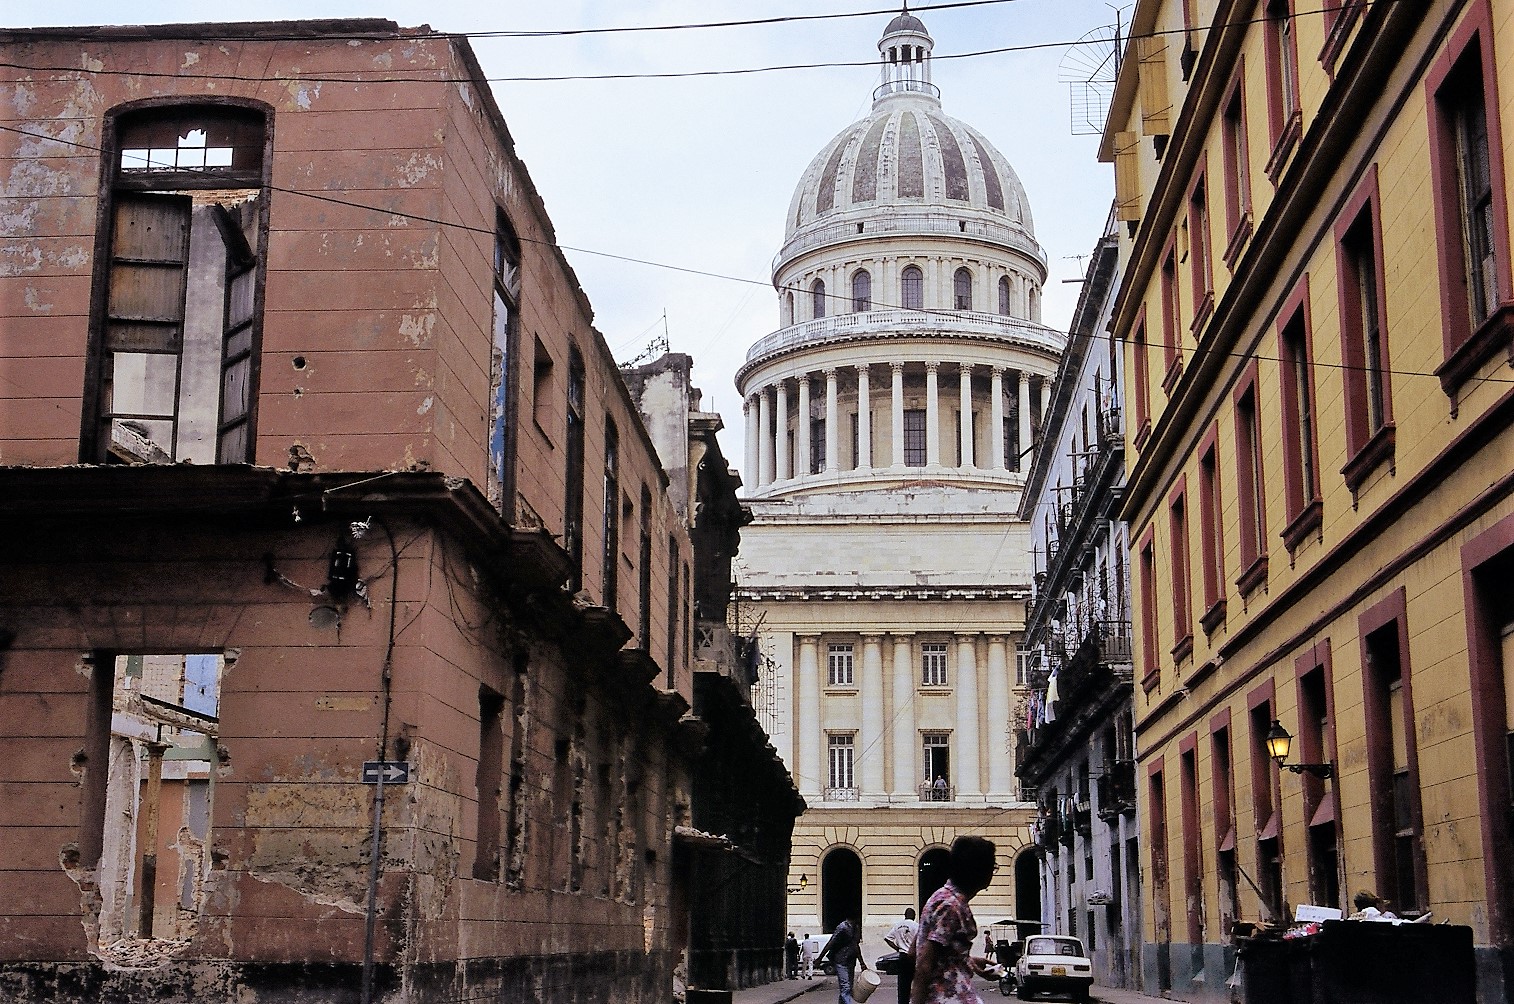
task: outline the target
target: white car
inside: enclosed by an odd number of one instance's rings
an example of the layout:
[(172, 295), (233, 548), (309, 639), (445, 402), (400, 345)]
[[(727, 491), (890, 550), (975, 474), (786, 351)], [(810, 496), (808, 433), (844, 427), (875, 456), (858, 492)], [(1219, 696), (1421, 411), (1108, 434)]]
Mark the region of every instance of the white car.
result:
[(1016, 964), (1017, 994), (1020, 1000), (1030, 1000), (1041, 993), (1070, 994), (1075, 1001), (1088, 1002), (1093, 981), (1091, 965), (1081, 941), (1075, 937), (1056, 935), (1034, 935), (1025, 939), (1024, 952)]

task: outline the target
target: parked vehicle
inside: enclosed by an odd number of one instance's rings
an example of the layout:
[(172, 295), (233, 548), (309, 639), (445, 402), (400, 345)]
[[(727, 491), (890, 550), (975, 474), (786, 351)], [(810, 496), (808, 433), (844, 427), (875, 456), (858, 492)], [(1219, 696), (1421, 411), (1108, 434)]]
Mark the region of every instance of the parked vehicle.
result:
[(892, 952), (881, 956), (874, 960), (873, 967), (877, 972), (886, 975), (899, 975), (902, 967), (902, 958), (900, 952)]
[(1093, 980), (1090, 963), (1081, 941), (1075, 937), (1056, 935), (1035, 935), (1025, 939), (1023, 953), (1015, 968), (1019, 1000), (1031, 1000), (1039, 994), (1069, 995), (1076, 1001), (1085, 1002), (1089, 1000)]

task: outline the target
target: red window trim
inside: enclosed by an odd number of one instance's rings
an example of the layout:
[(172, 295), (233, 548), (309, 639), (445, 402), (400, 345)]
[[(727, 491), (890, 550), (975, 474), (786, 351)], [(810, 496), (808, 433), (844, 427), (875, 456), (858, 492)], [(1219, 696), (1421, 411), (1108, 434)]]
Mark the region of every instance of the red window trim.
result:
[[(1302, 132), (1301, 91), (1299, 84), (1297, 49), (1297, 23), (1292, 0), (1264, 0), (1263, 6), (1269, 122), (1272, 150), (1266, 166), (1266, 174), (1276, 184), (1284, 166), (1299, 141)], [(1292, 20), (1292, 30), (1289, 36), (1293, 43), (1286, 55), (1290, 63), (1295, 107), (1289, 112), (1283, 108), (1282, 69), (1279, 63), (1277, 36), (1279, 22), (1285, 19)], [(1273, 13), (1273, 8), (1282, 8), (1281, 18)]]
[[(1258, 839), (1281, 835), (1268, 833), (1279, 810), (1280, 787), (1278, 783), (1278, 771), (1266, 754), (1265, 745), (1253, 734), (1248, 747), (1252, 778), (1253, 812)], [(1269, 678), (1251, 690), (1246, 697), (1248, 719), (1254, 727), (1256, 723), (1255, 713), (1257, 708), (1266, 705), (1267, 728), (1276, 714), (1274, 681)]]
[(1191, 532), (1189, 528), (1186, 475), (1181, 475), (1168, 499), (1171, 582), (1175, 641), (1171, 653), (1175, 664), (1180, 664), (1192, 654), (1194, 642), (1192, 624)]
[[(1200, 786), (1196, 732), (1192, 732), (1179, 742), (1180, 764), (1179, 775), (1185, 894), (1190, 902), (1201, 899), (1203, 894), (1202, 837), (1200, 814)], [(1203, 911), (1190, 908), (1186, 911), (1188, 942), (1195, 945), (1203, 943)]]
[[(1373, 163), (1339, 216), (1334, 229), (1336, 249), (1338, 298), (1344, 371), (1347, 460), (1341, 473), (1354, 495), (1369, 475), (1383, 463), (1393, 463), (1395, 442), (1388, 343), (1387, 305), (1377, 163)], [(1359, 306), (1361, 293), (1354, 266), (1354, 255), (1348, 247), (1349, 235), (1366, 226), (1370, 239), (1375, 277), (1375, 303), (1379, 326), (1383, 421), (1379, 430), (1368, 429), (1368, 379), (1366, 371), (1366, 337), (1361, 322)]]
[[(1511, 270), (1507, 196), (1505, 191), (1503, 148), (1493, 42), (1491, 7), (1488, 0), (1475, 0), (1433, 64), (1426, 79), (1433, 203), (1441, 294), (1444, 361), (1436, 370), (1444, 392), (1454, 399), (1457, 390), (1501, 347), (1507, 347), (1514, 361), (1514, 274)], [(1480, 64), (1489, 148), (1495, 251), (1498, 261), (1499, 305), (1477, 330), (1473, 330), (1462, 298), (1448, 292), (1465, 288), (1467, 280), (1462, 245), (1454, 130), (1442, 112), (1441, 93), (1451, 75), (1476, 44)]]
[(1224, 552), (1218, 452), (1218, 423), (1211, 426), (1199, 445), (1199, 524), (1204, 613), (1199, 620), (1207, 636), (1211, 636), (1226, 617), (1226, 599), (1224, 585)]
[(1132, 371), (1135, 387), (1133, 444), (1137, 452), (1142, 448), (1151, 431), (1149, 343), (1146, 321), (1146, 309), (1143, 305), (1137, 315), (1133, 329), (1135, 333), (1132, 342)]
[[(1281, 533), (1287, 550), (1294, 552), (1307, 537), (1321, 529), (1323, 509), (1318, 458), (1318, 422), (1309, 298), (1309, 279), (1307, 272), (1284, 303), (1276, 325), (1281, 376), (1281, 384), (1286, 523)], [(1311, 434), (1307, 443), (1301, 442), (1302, 430), (1299, 425), (1303, 412), (1290, 368), (1295, 361), (1286, 333), (1296, 320), (1301, 324), (1301, 350), (1308, 397), (1307, 405)], [(1304, 449), (1308, 449), (1315, 481), (1308, 498), (1304, 497), (1303, 471)]]
[[(1208, 729), (1210, 741), (1211, 774), (1214, 791), (1213, 807), (1216, 847), (1216, 852), (1233, 851), (1236, 843), (1234, 769), (1235, 751), (1230, 709), (1226, 708), (1210, 718)], [(1217, 738), (1222, 731), (1226, 737), (1227, 761), (1223, 773), (1218, 751)]]
[[(1333, 724), (1336, 720), (1330, 640), (1324, 639), (1295, 658), (1294, 669), (1298, 719), (1297, 728), (1298, 738), (1292, 758), (1296, 762), (1327, 763), (1338, 764), (1337, 741)], [(1326, 804), (1328, 793), (1325, 779), (1306, 773), (1302, 778), (1305, 823), (1309, 826), (1325, 820), (1317, 818), (1322, 808), (1329, 811), (1339, 833), (1339, 815), (1333, 803)], [(1304, 719), (1305, 698), (1304, 680), (1317, 669), (1321, 672), (1324, 691), (1326, 727), (1321, 725)]]
[(1141, 590), (1141, 606), (1142, 656), (1146, 664), (1142, 668), (1141, 685), (1146, 692), (1150, 692), (1160, 681), (1159, 644), (1156, 593), (1155, 549), (1154, 545), (1155, 527), (1150, 525), (1140, 538), (1137, 550)]
[(1365, 0), (1334, 0), (1324, 6), (1325, 28), (1325, 40), (1318, 57), (1319, 61), (1333, 78), (1336, 64), (1356, 23), (1366, 8)]
[(1463, 546), (1461, 560), (1468, 647), (1469, 679), (1484, 866), (1486, 876), (1490, 935), (1494, 944), (1507, 944), (1514, 935), (1514, 856), (1506, 851), (1513, 836), (1507, 809), (1512, 780), (1504, 753), (1505, 733), (1504, 703), (1514, 697), (1503, 693), (1502, 658), (1494, 611), (1488, 608), (1493, 586), (1480, 575), (1484, 567), (1514, 552), (1514, 515), (1508, 515)]
[(1181, 374), (1182, 354), (1179, 340), (1181, 303), (1178, 282), (1176, 241), (1175, 237), (1169, 239), (1160, 269), (1162, 309), (1161, 322), (1165, 368), (1161, 385), (1163, 390), (1169, 397)]
[[(1253, 359), (1245, 367), (1233, 395), (1236, 443), (1236, 478), (1238, 509), (1240, 516), (1240, 544), (1241, 574), (1235, 583), (1243, 599), (1267, 579), (1268, 565), (1266, 544), (1267, 534), (1265, 503), (1265, 475), (1262, 459), (1261, 427), (1258, 385), (1258, 361)], [(1251, 423), (1247, 422), (1241, 406), (1249, 397)]]
[(1370, 794), (1374, 871), (1377, 877), (1376, 888), (1390, 888), (1396, 829), (1392, 820), (1383, 818), (1383, 801), (1391, 787), (1394, 770), (1391, 745), (1391, 723), (1383, 730), (1379, 718), (1390, 713), (1387, 708), (1373, 709), (1379, 700), (1373, 675), (1368, 664), (1368, 637), (1391, 624), (1395, 624), (1404, 720), (1406, 767), (1409, 781), (1411, 826), (1419, 836), (1420, 845), (1414, 859), (1415, 882), (1418, 889), (1428, 894), (1427, 862), (1423, 845), (1424, 824), (1418, 765), (1417, 732), (1412, 692), (1406, 589), (1401, 587), (1362, 613), (1358, 619), (1358, 640), (1363, 662), (1362, 671), (1366, 752)]
[(1207, 155), (1201, 161), (1187, 195), (1190, 269), (1192, 282), (1194, 314), (1189, 327), (1194, 334), (1200, 331), (1213, 310), (1214, 300), (1212, 222), (1209, 206), (1209, 189), (1207, 183)]
[[(1224, 173), (1227, 241), (1222, 257), (1227, 266), (1233, 270), (1241, 250), (1251, 234), (1252, 206), (1250, 178), (1250, 151), (1244, 87), (1245, 79), (1244, 55), (1238, 59), (1236, 69), (1221, 105), (1222, 165)], [(1243, 158), (1237, 160), (1234, 139), (1238, 134)], [(1236, 109), (1236, 116), (1232, 118), (1229, 111)]]

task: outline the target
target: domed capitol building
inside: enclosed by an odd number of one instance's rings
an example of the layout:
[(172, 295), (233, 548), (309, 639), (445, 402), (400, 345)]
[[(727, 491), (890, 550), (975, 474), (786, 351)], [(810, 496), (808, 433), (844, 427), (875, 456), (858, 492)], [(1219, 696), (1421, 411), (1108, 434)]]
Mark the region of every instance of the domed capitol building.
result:
[(811, 162), (796, 188), (773, 269), (782, 326), (753, 345), (735, 380), (744, 400), (747, 497), (756, 521), (744, 530), (737, 583), (744, 626), (755, 626), (768, 662), (758, 696), (771, 734), (810, 808), (795, 824), (788, 925), (797, 933), (827, 931), (854, 909), (862, 914), (870, 955), (883, 952), (879, 934), (944, 881), (946, 851), (956, 834), (982, 834), (999, 844), (998, 881), (974, 901), (980, 923), (1039, 914), (1029, 803), (1016, 790), (1014, 741), (1021, 669), (1016, 653), (1034, 572), (1027, 525), (1015, 515), (1066, 335), (1040, 323), (1041, 290), (1048, 273), (1023, 187), (1009, 163), (977, 130), (945, 114), (932, 75), (932, 39), (921, 20), (906, 12), (890, 21), (879, 43), (883, 73), (869, 115), (840, 132)]

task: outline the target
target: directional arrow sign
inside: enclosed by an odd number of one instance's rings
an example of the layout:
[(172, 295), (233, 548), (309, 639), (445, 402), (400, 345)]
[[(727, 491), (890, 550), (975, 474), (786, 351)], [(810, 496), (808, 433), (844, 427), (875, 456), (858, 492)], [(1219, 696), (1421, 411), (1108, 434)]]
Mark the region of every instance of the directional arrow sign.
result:
[(384, 785), (409, 783), (411, 764), (407, 761), (371, 761), (363, 763), (361, 777), (362, 783), (378, 784), (381, 778)]

